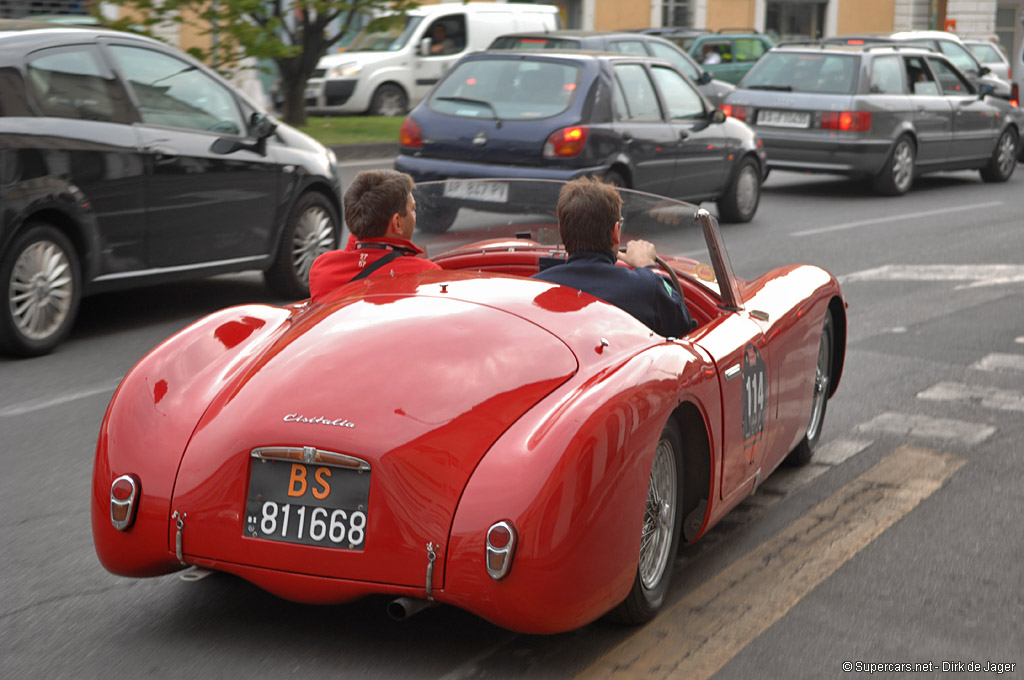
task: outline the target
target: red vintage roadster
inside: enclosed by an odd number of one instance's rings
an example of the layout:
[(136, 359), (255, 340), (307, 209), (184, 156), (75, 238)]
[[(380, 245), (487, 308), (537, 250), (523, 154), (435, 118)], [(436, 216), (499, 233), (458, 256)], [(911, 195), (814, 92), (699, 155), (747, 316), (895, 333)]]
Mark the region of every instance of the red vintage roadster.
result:
[(553, 215), (559, 182), (450, 180), (418, 187), (418, 210), (460, 209), (459, 222), (430, 246), (444, 271), (372, 277), (345, 285), (324, 303), (252, 304), (222, 310), (194, 323), (153, 350), (125, 377), (112, 399), (99, 432), (92, 487), (92, 526), (101, 564), (115, 574), (143, 578), (193, 566), (235, 574), (281, 597), (309, 603), (340, 603), (373, 593), (394, 595), (390, 608), (399, 617), (436, 602), (458, 606), (508, 629), (533, 633), (565, 632), (607, 615), (639, 624), (653, 617), (666, 597), (678, 544), (696, 541), (783, 461), (809, 462), (844, 363), (846, 308), (836, 278), (816, 266), (788, 265), (747, 281), (735, 277), (714, 217), (696, 206), (623, 190), (626, 232), (671, 243), (684, 257), (663, 257), (665, 280), (681, 290), (697, 326), (681, 338), (663, 338), (623, 311), (583, 292), (528, 278), (564, 257)]

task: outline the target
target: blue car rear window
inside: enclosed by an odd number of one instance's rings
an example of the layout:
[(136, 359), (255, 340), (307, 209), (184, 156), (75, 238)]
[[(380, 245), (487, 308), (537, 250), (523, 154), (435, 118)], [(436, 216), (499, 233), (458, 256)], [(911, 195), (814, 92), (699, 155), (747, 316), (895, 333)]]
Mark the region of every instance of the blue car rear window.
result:
[(570, 64), (536, 60), (481, 59), (464, 62), (456, 66), (439, 86), (430, 99), (429, 107), (439, 113), (470, 118), (510, 120), (525, 120), (549, 117), (563, 112), (570, 106), (579, 84), (581, 68)]
[(773, 52), (764, 55), (748, 73), (741, 83), (742, 88), (829, 94), (852, 94), (855, 90), (857, 81), (859, 57), (855, 55), (819, 53)]

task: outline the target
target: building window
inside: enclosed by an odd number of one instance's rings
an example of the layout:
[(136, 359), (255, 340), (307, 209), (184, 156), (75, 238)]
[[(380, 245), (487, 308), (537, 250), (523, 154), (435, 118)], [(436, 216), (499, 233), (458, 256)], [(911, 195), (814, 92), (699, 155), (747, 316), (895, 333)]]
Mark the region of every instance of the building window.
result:
[(662, 5), (662, 26), (667, 27), (688, 27), (692, 25), (691, 10), (691, 0), (663, 0)]
[(765, 26), (768, 33), (779, 39), (818, 39), (823, 36), (825, 24), (825, 12), (828, 0), (777, 1), (768, 0), (766, 8)]

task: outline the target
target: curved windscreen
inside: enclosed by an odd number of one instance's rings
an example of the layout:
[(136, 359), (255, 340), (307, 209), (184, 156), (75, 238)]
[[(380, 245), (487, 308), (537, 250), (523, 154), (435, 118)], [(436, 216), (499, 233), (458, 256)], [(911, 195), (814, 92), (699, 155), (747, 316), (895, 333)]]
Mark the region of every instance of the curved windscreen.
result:
[[(449, 180), (416, 185), (417, 227), (413, 240), (426, 249), (431, 259), (438, 259), (448, 252), (479, 244), (500, 242), (502, 248), (545, 246), (552, 260), (565, 256), (557, 219), (557, 204), (564, 182), (545, 180), (517, 180), (507, 179)], [(695, 205), (654, 195), (620, 188), (622, 247), (631, 239), (648, 240), (656, 246), (658, 254), (676, 273), (697, 283), (728, 306), (736, 304), (739, 299), (730, 263), (715, 218)]]

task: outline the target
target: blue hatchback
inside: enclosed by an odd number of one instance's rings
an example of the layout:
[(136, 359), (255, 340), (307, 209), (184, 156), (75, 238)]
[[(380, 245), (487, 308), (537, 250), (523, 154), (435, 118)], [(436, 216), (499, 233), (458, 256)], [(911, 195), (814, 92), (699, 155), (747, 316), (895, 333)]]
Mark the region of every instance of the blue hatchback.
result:
[(481, 179), (508, 178), (566, 180), (585, 175), (602, 177), (618, 185), (693, 202), (716, 201), (723, 221), (748, 222), (757, 210), (765, 163), (762, 146), (750, 127), (717, 111), (684, 75), (667, 62), (656, 58), (616, 54), (545, 51), (534, 53), (520, 51), (475, 53), (460, 60), (410, 114), (401, 129), (401, 150), (394, 166), (418, 181), (449, 180), (443, 203), (418, 209), (418, 228), (439, 233), (450, 228), (460, 208), (487, 203), (490, 210), (511, 199), (503, 182), (477, 182)]

